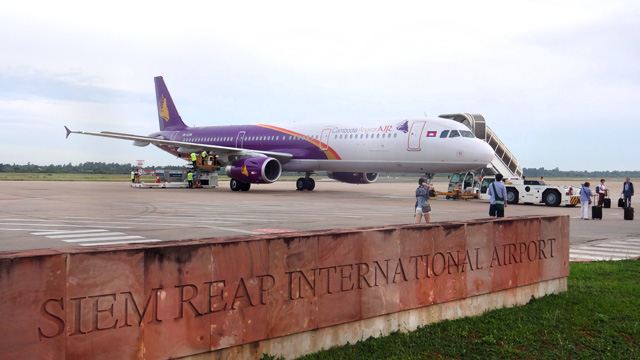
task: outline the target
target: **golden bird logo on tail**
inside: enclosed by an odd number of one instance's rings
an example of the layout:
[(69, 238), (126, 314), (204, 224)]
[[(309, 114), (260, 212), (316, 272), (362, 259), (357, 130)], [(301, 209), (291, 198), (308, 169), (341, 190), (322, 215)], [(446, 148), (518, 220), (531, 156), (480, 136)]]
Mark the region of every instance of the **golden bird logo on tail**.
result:
[(164, 119), (166, 121), (164, 122), (168, 122), (170, 118), (169, 111), (167, 105), (166, 98), (162, 94), (159, 104), (158, 103), (159, 109), (160, 117)]

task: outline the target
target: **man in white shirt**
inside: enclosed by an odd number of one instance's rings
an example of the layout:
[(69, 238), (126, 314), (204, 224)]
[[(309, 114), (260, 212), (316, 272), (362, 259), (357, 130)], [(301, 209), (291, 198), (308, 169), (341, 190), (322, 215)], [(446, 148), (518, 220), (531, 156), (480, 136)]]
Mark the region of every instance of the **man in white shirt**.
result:
[(598, 206), (603, 206), (605, 196), (608, 190), (606, 189), (605, 184), (605, 179), (601, 179), (600, 185), (598, 186), (597, 191), (597, 192), (599, 196), (598, 202)]

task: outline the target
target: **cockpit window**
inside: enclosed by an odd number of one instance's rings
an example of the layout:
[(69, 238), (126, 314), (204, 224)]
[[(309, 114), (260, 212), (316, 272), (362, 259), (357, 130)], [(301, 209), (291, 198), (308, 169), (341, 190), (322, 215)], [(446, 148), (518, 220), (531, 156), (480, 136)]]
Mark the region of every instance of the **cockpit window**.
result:
[(442, 138), (446, 138), (448, 136), (449, 130), (444, 130), (443, 132), (442, 130), (440, 137)]
[(462, 137), (470, 138), (474, 138), (475, 137), (471, 131), (465, 130), (460, 130)]
[(449, 137), (452, 138), (461, 136), (460, 135), (460, 133), (456, 130), (451, 130)]

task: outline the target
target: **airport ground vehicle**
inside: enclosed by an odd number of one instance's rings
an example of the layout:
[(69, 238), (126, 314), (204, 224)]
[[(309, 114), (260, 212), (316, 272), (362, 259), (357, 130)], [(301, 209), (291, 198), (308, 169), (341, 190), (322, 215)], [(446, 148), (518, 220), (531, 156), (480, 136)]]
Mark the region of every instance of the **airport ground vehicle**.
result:
[(481, 169), (462, 173), (452, 173), (450, 179), (447, 193), (439, 193), (439, 195), (445, 195), (449, 198), (473, 198), (488, 199), (487, 191), (489, 186), (495, 179), (495, 174), (502, 173), (507, 190), (507, 204), (528, 203), (543, 203), (549, 206), (557, 206), (561, 205), (574, 206), (579, 203), (579, 187), (567, 186), (548, 185), (543, 181), (524, 179), (522, 170), (516, 159), (490, 128), (486, 124), (484, 117), (478, 114), (445, 114), (439, 116), (457, 121), (469, 127), (476, 137), (487, 142), (495, 152), (494, 159), (485, 167)]
[[(505, 178), (504, 181), (507, 191), (507, 204), (516, 204), (520, 203), (531, 204), (543, 203), (548, 206), (557, 206), (561, 205), (574, 206), (580, 202), (579, 187), (554, 185), (547, 185), (544, 181), (532, 180), (527, 180), (519, 178)], [(494, 175), (483, 177), (481, 184), (479, 197), (482, 199), (489, 199), (487, 193), (488, 187), (495, 179)]]
[[(579, 187), (570, 186), (548, 185), (544, 181), (534, 180), (528, 180), (515, 177), (503, 179), (507, 190), (507, 200), (508, 204), (516, 204), (521, 203), (532, 204), (543, 203), (549, 206), (557, 206), (561, 205), (574, 206), (579, 203)], [(495, 175), (490, 175), (480, 176), (472, 171), (465, 173), (455, 173), (450, 177), (448, 193), (437, 193), (440, 195), (446, 195), (448, 199), (452, 198), (454, 199), (459, 198), (466, 199), (470, 198), (489, 199), (487, 191), (491, 183), (495, 181)]]

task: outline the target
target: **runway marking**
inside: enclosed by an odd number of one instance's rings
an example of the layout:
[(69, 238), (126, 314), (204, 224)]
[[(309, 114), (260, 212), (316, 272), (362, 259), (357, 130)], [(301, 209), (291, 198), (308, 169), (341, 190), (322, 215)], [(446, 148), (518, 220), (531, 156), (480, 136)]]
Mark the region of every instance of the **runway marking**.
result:
[(33, 235), (44, 235), (42, 236), (51, 235), (74, 234), (83, 234), (88, 233), (105, 232), (110, 230), (102, 229), (92, 229), (90, 230), (70, 230), (66, 231), (62, 230), (50, 231), (40, 232), (30, 233)]
[[(81, 225), (59, 224), (37, 224), (37, 226), (44, 227), (82, 227), (86, 228), (88, 227), (92, 228), (99, 227), (105, 227), (103, 226)], [(26, 226), (31, 226), (34, 224), (14, 223), (6, 223), (0, 222), (0, 225), (5, 225)], [(124, 229), (129, 229), (132, 227), (128, 226), (110, 226), (111, 228)], [(34, 229), (26, 229), (30, 231)]]
[(24, 228), (0, 228), (0, 230), (5, 231), (44, 231), (42, 232), (47, 231), (46, 229), (42, 229)]
[(261, 229), (253, 229), (254, 232), (261, 233), (269, 234), (282, 233), (295, 232), (298, 230), (286, 229), (274, 229), (265, 228)]
[(129, 241), (112, 242), (100, 243), (95, 243), (79, 244), (82, 246), (99, 246), (105, 245), (126, 244), (137, 243), (158, 242), (163, 240), (153, 239), (145, 239), (147, 240)]
[(72, 243), (76, 242), (93, 241), (103, 241), (122, 240), (143, 239), (145, 238), (142, 236), (132, 235), (128, 235), (130, 236), (120, 236), (106, 237), (87, 239), (85, 238), (81, 239), (63, 240), (61, 241)]
[(32, 231), (30, 235), (44, 236), (50, 239), (59, 240), (68, 243), (77, 243), (82, 246), (95, 246), (113, 244), (140, 243), (149, 242), (157, 242), (163, 240), (155, 239), (146, 239), (145, 237), (136, 235), (128, 235), (122, 232), (114, 232), (110, 230), (104, 229), (67, 230), (57, 230), (53, 231), (41, 230), (27, 229), (18, 229)]
[(239, 229), (226, 228), (222, 227), (209, 226), (205, 226), (205, 227), (213, 229), (225, 230), (226, 231), (237, 232), (249, 234), (260, 234), (252, 231), (251, 231)]
[(105, 232), (95, 233), (90, 233), (72, 234), (50, 235), (45, 236), (48, 238), (55, 239), (77, 238), (86, 237), (100, 237), (118, 235), (123, 235), (126, 233), (118, 232), (109, 232), (105, 230)]
[(640, 239), (627, 239), (623, 240), (616, 240), (591, 244), (582, 244), (570, 247), (570, 260), (573, 261), (620, 260), (640, 257)]

